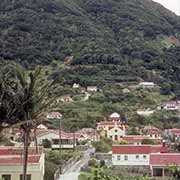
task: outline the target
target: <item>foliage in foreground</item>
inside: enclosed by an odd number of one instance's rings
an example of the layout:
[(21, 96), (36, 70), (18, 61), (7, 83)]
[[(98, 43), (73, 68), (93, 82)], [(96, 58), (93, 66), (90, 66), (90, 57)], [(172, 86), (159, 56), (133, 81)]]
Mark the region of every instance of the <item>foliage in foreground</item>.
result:
[(99, 152), (106, 153), (110, 151), (111, 151), (112, 143), (112, 141), (106, 138), (102, 137), (101, 137), (100, 141), (94, 142), (93, 141), (93, 145), (95, 148), (96, 152)]
[(148, 178), (146, 177), (134, 176), (136, 177), (122, 177), (122, 176), (120, 177), (111, 175), (110, 171), (109, 170), (105, 168), (106, 169), (102, 168), (96, 168), (92, 169), (91, 173), (83, 173), (79, 176), (79, 180), (148, 180)]

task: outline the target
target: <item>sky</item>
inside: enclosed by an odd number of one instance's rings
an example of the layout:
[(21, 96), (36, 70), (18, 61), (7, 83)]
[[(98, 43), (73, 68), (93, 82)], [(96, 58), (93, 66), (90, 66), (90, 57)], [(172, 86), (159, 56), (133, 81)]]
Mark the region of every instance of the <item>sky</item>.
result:
[(178, 15), (180, 15), (180, 0), (153, 0), (157, 2), (158, 2), (167, 8), (174, 12)]

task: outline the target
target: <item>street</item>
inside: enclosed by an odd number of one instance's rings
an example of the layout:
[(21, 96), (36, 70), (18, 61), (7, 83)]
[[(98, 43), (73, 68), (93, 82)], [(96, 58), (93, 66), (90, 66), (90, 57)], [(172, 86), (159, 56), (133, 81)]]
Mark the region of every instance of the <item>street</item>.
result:
[(80, 173), (81, 168), (85, 166), (88, 162), (90, 159), (90, 154), (94, 152), (94, 149), (91, 149), (87, 150), (85, 153), (84, 151), (84, 156), (77, 162), (70, 167), (65, 173), (61, 175), (59, 180), (78, 180), (78, 177)]

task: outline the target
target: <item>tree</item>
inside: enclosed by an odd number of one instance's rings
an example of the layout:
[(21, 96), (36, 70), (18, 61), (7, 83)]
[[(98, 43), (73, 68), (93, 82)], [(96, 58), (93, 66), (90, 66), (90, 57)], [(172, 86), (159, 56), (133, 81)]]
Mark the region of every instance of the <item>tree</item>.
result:
[(43, 140), (42, 144), (44, 148), (51, 148), (52, 144), (50, 143), (52, 142), (47, 139), (46, 139), (44, 140)]
[(166, 82), (162, 84), (160, 90), (162, 95), (170, 95), (171, 93), (171, 85), (168, 83)]
[(37, 120), (41, 119), (43, 112), (48, 106), (48, 102), (46, 102), (46, 98), (45, 94), (48, 86), (44, 86), (39, 84), (39, 76), (41, 72), (41, 68), (37, 68), (34, 72), (27, 73), (25, 69), (18, 65), (14, 64), (11, 64), (4, 67), (1, 72), (0, 77), (0, 131), (5, 127), (14, 125), (19, 126), (23, 133), (24, 150), (23, 171), (23, 180), (26, 180), (27, 165), (28, 155), (28, 147), (30, 143), (30, 134), (31, 130), (35, 125)]
[(180, 178), (180, 167), (178, 166), (173, 166), (169, 167), (169, 170), (172, 175), (174, 179), (175, 180), (179, 180)]

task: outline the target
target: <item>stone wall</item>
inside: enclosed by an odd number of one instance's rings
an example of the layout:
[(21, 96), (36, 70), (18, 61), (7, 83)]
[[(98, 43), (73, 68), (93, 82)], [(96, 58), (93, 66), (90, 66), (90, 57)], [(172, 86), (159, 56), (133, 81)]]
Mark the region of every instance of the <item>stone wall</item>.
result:
[(118, 175), (125, 175), (123, 176), (130, 175), (142, 175), (140, 176), (144, 175), (148, 175), (148, 177), (151, 173), (150, 174), (150, 170), (149, 166), (114, 166), (112, 167), (113, 173), (113, 174)]

